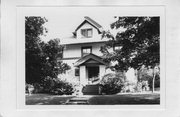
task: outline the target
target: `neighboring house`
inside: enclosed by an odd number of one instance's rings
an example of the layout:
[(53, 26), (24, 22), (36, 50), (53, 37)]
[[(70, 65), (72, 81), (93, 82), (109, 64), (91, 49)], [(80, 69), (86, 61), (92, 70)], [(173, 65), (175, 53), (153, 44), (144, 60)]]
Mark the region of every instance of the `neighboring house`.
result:
[(92, 84), (93, 81), (98, 80), (97, 78), (101, 79), (103, 75), (111, 71), (106, 69), (109, 64), (104, 62), (101, 58), (103, 54), (100, 51), (100, 47), (104, 45), (105, 44), (104, 42), (108, 40), (106, 39), (102, 39), (102, 33), (103, 29), (102, 26), (95, 21), (89, 17), (84, 17), (84, 21), (75, 28), (75, 30), (72, 35), (72, 38), (66, 39), (61, 40), (61, 44), (65, 45), (63, 52), (63, 62), (68, 64), (72, 68), (65, 73), (62, 77), (66, 77), (71, 79), (75, 79), (80, 82), (79, 83), (83, 85)]

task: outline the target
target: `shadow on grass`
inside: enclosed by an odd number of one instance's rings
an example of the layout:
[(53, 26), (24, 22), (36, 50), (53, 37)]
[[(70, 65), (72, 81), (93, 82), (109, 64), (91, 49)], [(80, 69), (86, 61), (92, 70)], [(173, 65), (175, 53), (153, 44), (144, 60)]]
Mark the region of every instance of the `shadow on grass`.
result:
[[(89, 103), (89, 105), (136, 105), (134, 104), (138, 105), (155, 104), (160, 104), (160, 94), (156, 93), (152, 93), (148, 94), (127, 94), (109, 95), (97, 95), (91, 96), (88, 98), (87, 99)], [(77, 96), (61, 96), (57, 95), (39, 94), (34, 94), (30, 96), (27, 95), (26, 98), (26, 105), (64, 105), (67, 101), (68, 100)], [(85, 96), (82, 97), (86, 97), (86, 94)]]
[(122, 105), (126, 105), (135, 104), (133, 105), (138, 104), (136, 105), (140, 104), (142, 105), (143, 104), (160, 104), (160, 94), (124, 94), (126, 95), (120, 94), (122, 95), (112, 95), (96, 96), (92, 97), (89, 99), (89, 103), (92, 105), (116, 105), (114, 104)]
[(61, 96), (55, 95), (41, 94), (33, 94), (29, 96), (27, 94), (26, 97), (26, 105), (60, 105), (65, 104), (66, 101), (74, 97), (75, 96)]

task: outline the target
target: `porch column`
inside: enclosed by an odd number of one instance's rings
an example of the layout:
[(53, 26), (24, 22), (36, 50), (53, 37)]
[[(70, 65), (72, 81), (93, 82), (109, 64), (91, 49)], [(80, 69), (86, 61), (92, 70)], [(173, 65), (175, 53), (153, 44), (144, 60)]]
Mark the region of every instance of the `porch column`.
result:
[(101, 80), (104, 75), (105, 73), (105, 70), (106, 66), (104, 65), (99, 65), (99, 76)]
[(87, 84), (86, 73), (86, 67), (84, 66), (80, 66), (80, 84), (85, 85)]

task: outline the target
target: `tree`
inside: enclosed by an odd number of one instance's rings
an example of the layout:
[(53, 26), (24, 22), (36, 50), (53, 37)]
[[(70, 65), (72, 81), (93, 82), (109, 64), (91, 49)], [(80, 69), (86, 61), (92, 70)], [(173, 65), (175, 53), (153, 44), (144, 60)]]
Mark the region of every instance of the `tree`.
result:
[(42, 41), (40, 40), (40, 36), (45, 34), (46, 32), (47, 34), (47, 29), (43, 26), (47, 20), (46, 18), (38, 17), (25, 17), (25, 51), (26, 55), (25, 57), (26, 65), (26, 82), (29, 83), (40, 82), (43, 78), (44, 76), (42, 68), (43, 68), (44, 57), (43, 52), (41, 48), (40, 44)]
[(61, 61), (59, 60), (58, 62), (57, 59), (60, 58), (61, 60), (62, 56), (63, 50), (64, 47), (61, 45), (60, 44), (60, 40), (58, 39), (53, 39), (55, 40), (51, 40), (46, 43), (44, 43), (42, 48), (45, 55), (46, 60), (45, 64), (44, 75), (45, 73), (47, 77), (48, 76), (52, 78), (57, 78), (58, 74), (65, 73), (65, 71), (70, 69), (70, 65), (69, 67), (66, 63), (64, 63)]
[[(159, 45), (160, 39), (160, 24), (159, 17), (115, 17), (117, 20), (113, 23), (110, 25), (112, 29), (118, 30), (117, 34), (114, 37), (110, 31), (104, 31), (103, 36), (104, 37), (106, 37), (110, 39), (101, 49), (101, 51), (104, 55), (105, 61), (115, 61), (118, 63), (112, 67), (114, 68), (114, 69), (123, 71), (127, 71), (129, 67), (136, 68), (134, 69), (139, 69), (142, 65), (149, 66), (150, 66), (155, 69), (155, 66), (159, 65), (160, 61), (160, 43)], [(109, 52), (108, 49), (116, 47), (117, 46), (121, 47), (113, 52)]]
[(25, 20), (25, 31), (26, 47), (25, 45), (26, 51), (26, 83), (31, 83), (29, 84), (35, 83), (39, 83), (43, 82), (46, 77), (55, 78), (57, 78), (57, 75), (61, 73), (62, 73), (71, 68), (66, 64), (61, 61), (62, 60), (57, 61), (57, 58), (62, 58), (63, 47), (58, 39), (50, 40), (50, 41), (46, 43), (40, 39), (40, 36), (45, 35), (43, 34), (47, 33), (47, 29), (44, 26), (44, 25), (47, 21), (47, 19), (46, 18), (38, 17), (26, 17)]
[(154, 92), (155, 84), (155, 80), (156, 76), (159, 77), (160, 75), (160, 70), (159, 66), (155, 66), (153, 69), (153, 75), (152, 88), (152, 92)]
[(138, 81), (141, 81), (139, 82), (143, 81), (147, 81), (151, 84), (150, 87), (150, 89), (151, 87), (153, 92), (154, 92), (154, 88), (156, 87), (159, 87), (160, 85), (160, 80), (159, 82), (160, 74), (160, 70), (159, 66), (155, 66), (153, 69), (149, 66), (150, 67), (146, 67), (143, 65), (138, 71)]

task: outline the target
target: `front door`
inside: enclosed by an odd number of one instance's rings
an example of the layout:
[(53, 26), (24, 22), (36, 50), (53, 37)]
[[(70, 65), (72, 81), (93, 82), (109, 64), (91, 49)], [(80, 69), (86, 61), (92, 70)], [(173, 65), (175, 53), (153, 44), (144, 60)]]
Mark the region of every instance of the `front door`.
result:
[(93, 82), (94, 80), (98, 79), (99, 73), (99, 66), (89, 66), (87, 67), (88, 73), (88, 80)]

